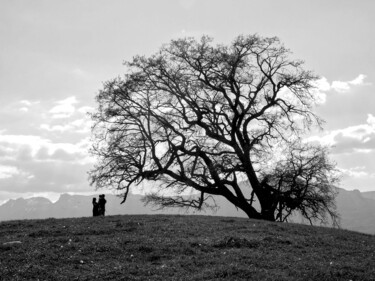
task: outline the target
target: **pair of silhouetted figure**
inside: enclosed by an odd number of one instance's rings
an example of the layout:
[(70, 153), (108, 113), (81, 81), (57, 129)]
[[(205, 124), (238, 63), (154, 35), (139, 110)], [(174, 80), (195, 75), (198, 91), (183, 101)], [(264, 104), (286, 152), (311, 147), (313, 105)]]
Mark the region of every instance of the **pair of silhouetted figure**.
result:
[(96, 198), (93, 198), (92, 205), (93, 203), (93, 216), (104, 216), (105, 214), (105, 206), (106, 202), (105, 195), (104, 194), (100, 195), (99, 194), (99, 199), (97, 203)]

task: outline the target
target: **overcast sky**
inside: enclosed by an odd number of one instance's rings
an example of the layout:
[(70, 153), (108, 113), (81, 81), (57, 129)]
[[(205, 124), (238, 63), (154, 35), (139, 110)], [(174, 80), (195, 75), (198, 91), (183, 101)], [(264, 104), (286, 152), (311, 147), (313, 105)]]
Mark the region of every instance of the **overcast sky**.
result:
[(95, 109), (95, 97), (104, 82), (124, 73), (123, 61), (130, 60), (135, 54), (149, 55), (157, 51), (162, 44), (178, 37), (209, 35), (218, 43), (230, 43), (237, 35), (257, 33), (263, 37), (278, 36), (288, 49), (293, 51), (294, 57), (306, 61), (305, 68), (312, 70), (321, 77), (319, 85), (323, 100), (317, 110), (319, 115), (326, 120), (325, 130), (318, 135), (320, 141), (333, 146), (331, 156), (343, 173), (341, 188), (365, 191), (375, 190), (375, 0), (350, 1), (340, 0), (248, 1), (140, 0), (135, 1), (73, 0), (0, 0), (0, 203), (7, 199), (43, 195), (55, 200), (60, 192), (93, 192), (87, 180), (87, 172), (93, 163), (87, 152), (90, 142), (90, 124), (85, 112)]

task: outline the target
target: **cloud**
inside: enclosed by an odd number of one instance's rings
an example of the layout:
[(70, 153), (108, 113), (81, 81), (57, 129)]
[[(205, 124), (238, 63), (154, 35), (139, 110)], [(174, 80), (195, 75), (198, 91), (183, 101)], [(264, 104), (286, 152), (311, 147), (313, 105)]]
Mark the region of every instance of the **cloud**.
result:
[(29, 192), (58, 192), (81, 191), (91, 191), (87, 178), (87, 172), (92, 168), (93, 162), (92, 157), (88, 154), (88, 150), (91, 145), (89, 137), (81, 138), (76, 143), (66, 142), (55, 142), (50, 139), (39, 136), (31, 135), (8, 135), (3, 130), (0, 134), (0, 184), (2, 192), (6, 191), (18, 193)]
[(62, 133), (66, 132), (83, 133), (89, 133), (91, 129), (91, 122), (92, 121), (87, 118), (83, 118), (81, 119), (77, 119), (72, 121), (65, 124), (52, 125), (46, 124), (41, 124), (40, 127), (42, 129), (51, 132), (58, 132)]
[[(52, 114), (52, 118), (48, 119), (49, 123), (43, 123), (39, 125), (39, 129), (50, 132), (65, 133), (63, 134), (69, 133), (88, 134), (91, 130), (91, 120), (87, 113), (91, 112), (95, 109), (89, 106), (82, 106), (77, 109), (75, 105), (79, 103), (76, 97), (72, 96), (63, 100), (57, 101), (57, 105), (50, 109), (49, 113)], [(73, 116), (77, 119), (72, 120)], [(67, 137), (67, 135), (64, 136)]]
[(331, 85), (331, 88), (337, 92), (343, 93), (344, 92), (348, 92), (350, 90), (350, 86), (349, 82), (335, 81), (333, 81)]
[(23, 166), (21, 172), (17, 174), (13, 174), (9, 177), (0, 178), (1, 191), (16, 192), (22, 193), (23, 192), (58, 192), (81, 191), (90, 191), (89, 183), (87, 179), (87, 172), (92, 166), (88, 165), (72, 164), (68, 165), (64, 162), (35, 162), (33, 163), (22, 163)]
[(41, 146), (50, 144), (50, 141), (39, 136), (27, 135), (7, 135), (0, 133), (0, 147), (1, 147), (6, 151), (11, 152), (14, 156), (16, 151), (25, 146), (30, 147), (31, 150), (34, 155), (36, 152)]
[(331, 86), (327, 79), (328, 78), (323, 77), (315, 81), (315, 86), (320, 90), (326, 92), (324, 91), (329, 91), (331, 88)]
[(71, 97), (55, 102), (58, 104), (49, 110), (50, 111), (48, 112), (52, 114), (52, 118), (67, 118), (71, 116), (72, 116), (75, 111), (75, 106), (73, 105), (78, 103), (78, 101), (75, 96), (71, 96)]
[[(53, 113), (53, 118), (48, 120), (49, 123), (43, 123), (39, 125), (39, 129), (50, 132), (64, 133), (66, 138), (67, 137), (66, 133), (88, 134), (91, 130), (92, 121), (88, 113), (93, 112), (94, 108), (90, 106), (75, 107), (79, 103), (75, 97), (70, 97), (63, 100), (56, 102), (58, 105), (54, 107), (49, 111)], [(75, 116), (76, 119), (72, 120)]]
[(21, 100), (20, 103), (25, 106), (29, 107), (40, 103), (40, 101), (33, 101), (25, 100)]
[(366, 123), (347, 127), (342, 129), (334, 130), (326, 133), (322, 136), (315, 136), (311, 137), (306, 141), (315, 141), (319, 142), (324, 145), (333, 146), (332, 153), (338, 154), (345, 153), (368, 153), (375, 152), (375, 117), (371, 114), (367, 115)]
[(71, 153), (63, 149), (59, 148), (53, 151), (51, 151), (46, 147), (41, 147), (34, 157), (34, 160), (38, 161), (51, 162), (77, 162), (74, 160), (79, 160), (82, 156), (78, 153)]
[(11, 166), (0, 165), (0, 179), (10, 178), (16, 175), (20, 174), (20, 170), (17, 167)]
[(90, 106), (85, 106), (78, 108), (78, 110), (77, 111), (83, 114), (91, 113), (95, 111), (95, 108)]
[(331, 146), (330, 158), (337, 164), (337, 168), (341, 171), (342, 177), (341, 187), (348, 189), (352, 189), (355, 188), (363, 190), (374, 190), (375, 166), (375, 118), (374, 114), (368, 114), (364, 117), (362, 114), (362, 121), (358, 121), (358, 123), (352, 126), (349, 126), (324, 132), (309, 138), (309, 141), (315, 141), (325, 145)]
[(363, 74), (359, 74), (359, 76), (351, 81), (348, 82), (349, 84), (354, 85), (361, 85), (365, 84), (364, 81), (364, 80), (367, 76)]
[(19, 111), (24, 112), (24, 113), (29, 112), (30, 108), (40, 103), (39, 101), (32, 101), (26, 100), (22, 100), (18, 103), (21, 104), (21, 108), (20, 106)]
[(368, 124), (372, 126), (373, 127), (375, 127), (375, 116), (371, 115), (373, 114), (368, 114), (367, 120), (366, 120)]
[[(70, 159), (78, 164), (84, 164), (91, 163), (90, 156), (88, 155), (88, 151), (90, 144), (88, 138), (85, 138), (76, 143), (62, 142), (54, 142), (49, 139), (43, 138), (39, 136), (25, 135), (5, 135), (0, 133), (0, 161), (18, 161), (22, 162), (29, 161), (47, 161), (49, 162), (59, 160), (66, 161), (66, 159)], [(68, 157), (67, 155), (72, 155)]]
[(41, 124), (40, 127), (41, 129), (51, 132), (56, 132), (54, 131), (62, 132), (66, 131), (70, 129), (70, 126), (66, 125), (54, 125), (52, 126), (48, 124)]
[(354, 86), (365, 85), (364, 80), (366, 77), (367, 76), (363, 74), (359, 74), (357, 77), (350, 81), (333, 81), (331, 85), (331, 88), (337, 92), (342, 93), (344, 93), (350, 91), (351, 87)]
[(341, 168), (339, 169), (342, 174), (345, 177), (358, 178), (373, 177), (374, 175), (367, 172), (365, 167), (363, 166), (358, 167), (357, 165), (357, 167), (353, 167), (348, 169)]
[(314, 91), (313, 89), (313, 93), (315, 100), (316, 104), (322, 104), (326, 103), (327, 96), (326, 93), (323, 92), (317, 89), (315, 89)]
[(318, 104), (323, 104), (326, 102), (326, 98), (327, 96), (326, 92), (333, 91), (340, 93), (345, 93), (350, 91), (353, 86), (358, 86), (367, 84), (364, 81), (367, 76), (363, 74), (359, 74), (357, 77), (350, 81), (334, 81), (331, 83), (326, 79), (328, 78), (323, 77), (315, 81), (314, 86), (316, 87), (314, 91), (314, 95)]

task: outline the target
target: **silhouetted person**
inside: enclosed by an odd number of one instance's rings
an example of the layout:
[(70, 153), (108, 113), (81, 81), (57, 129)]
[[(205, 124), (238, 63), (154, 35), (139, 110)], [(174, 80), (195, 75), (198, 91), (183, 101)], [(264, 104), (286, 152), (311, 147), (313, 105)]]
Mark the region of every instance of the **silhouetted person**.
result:
[(99, 199), (98, 203), (99, 207), (99, 213), (98, 215), (104, 216), (105, 214), (105, 206), (106, 202), (105, 195), (103, 194), (101, 195), (99, 195)]
[(97, 201), (96, 202), (96, 198), (93, 198), (92, 202), (93, 206), (93, 216), (98, 216), (99, 214), (99, 205)]

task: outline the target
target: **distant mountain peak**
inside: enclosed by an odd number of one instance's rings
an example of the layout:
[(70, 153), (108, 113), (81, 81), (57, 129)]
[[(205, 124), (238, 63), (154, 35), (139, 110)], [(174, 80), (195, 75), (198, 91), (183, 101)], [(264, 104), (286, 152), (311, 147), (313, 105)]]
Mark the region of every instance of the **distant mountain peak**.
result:
[(53, 204), (50, 200), (44, 197), (33, 197), (31, 198), (25, 199), (27, 205), (46, 205)]

